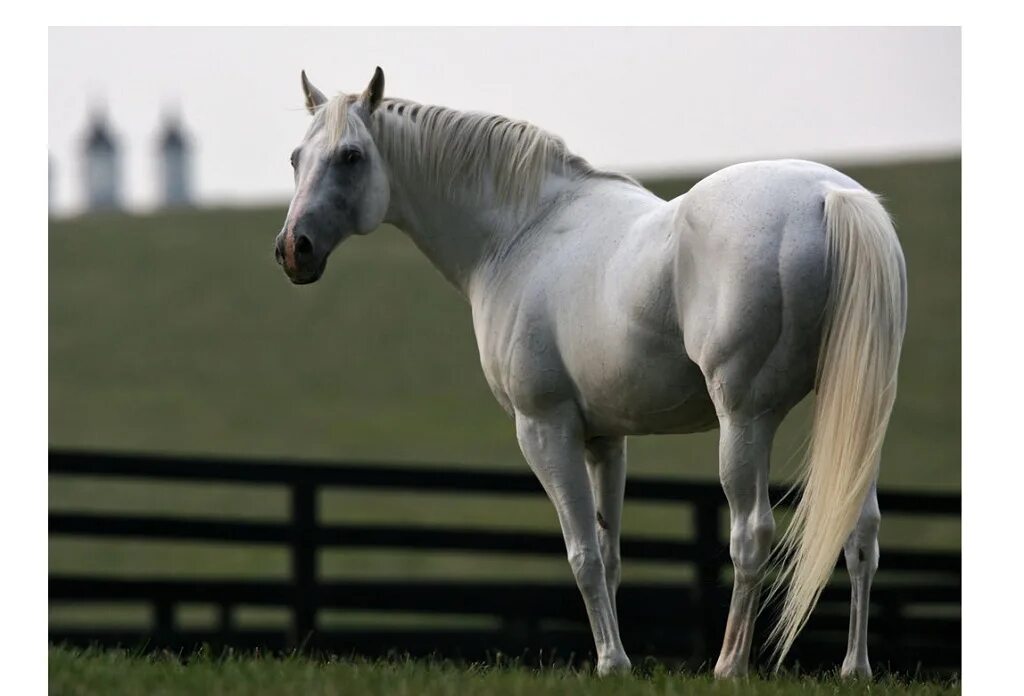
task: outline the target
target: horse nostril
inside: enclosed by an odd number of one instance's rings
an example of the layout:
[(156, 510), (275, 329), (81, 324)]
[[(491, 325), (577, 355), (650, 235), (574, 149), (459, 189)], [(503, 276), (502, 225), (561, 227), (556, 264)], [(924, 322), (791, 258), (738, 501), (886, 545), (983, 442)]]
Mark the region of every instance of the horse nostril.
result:
[(278, 240), (274, 246), (274, 257), (278, 264), (283, 264), (284, 259), (281, 240)]
[(302, 235), (297, 238), (295, 247), (297, 254), (306, 255), (312, 253), (313, 247), (311, 240), (305, 235)]

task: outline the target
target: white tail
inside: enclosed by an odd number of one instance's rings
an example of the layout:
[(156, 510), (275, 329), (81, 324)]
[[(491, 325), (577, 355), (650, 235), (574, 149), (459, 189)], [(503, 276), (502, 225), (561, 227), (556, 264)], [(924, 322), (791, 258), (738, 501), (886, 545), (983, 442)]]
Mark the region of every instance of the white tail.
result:
[(772, 588), (772, 595), (788, 584), (778, 621), (770, 636), (780, 665), (831, 576), (843, 544), (856, 523), (868, 491), (877, 476), (880, 454), (896, 393), (897, 372), (906, 320), (906, 292), (904, 258), (890, 218), (875, 195), (865, 190), (830, 188), (824, 199), (830, 285), (819, 356), (813, 428), (801, 476), (803, 495), (779, 547), (785, 563)]

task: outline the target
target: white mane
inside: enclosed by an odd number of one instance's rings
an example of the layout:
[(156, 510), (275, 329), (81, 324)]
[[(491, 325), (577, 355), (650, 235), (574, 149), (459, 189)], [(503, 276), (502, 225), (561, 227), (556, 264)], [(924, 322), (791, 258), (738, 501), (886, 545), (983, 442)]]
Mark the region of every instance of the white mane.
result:
[[(388, 98), (383, 101), (374, 113), (370, 128), (379, 151), (391, 167), (448, 196), (478, 201), (490, 191), (500, 203), (528, 204), (536, 198), (545, 174), (552, 173), (581, 178), (615, 178), (639, 185), (629, 176), (597, 170), (582, 158), (570, 152), (562, 139), (529, 123), (487, 113), (465, 112), (436, 105), (423, 105), (407, 100)], [(346, 132), (349, 108), (356, 99), (355, 95), (338, 94), (322, 107), (328, 147), (335, 148)]]

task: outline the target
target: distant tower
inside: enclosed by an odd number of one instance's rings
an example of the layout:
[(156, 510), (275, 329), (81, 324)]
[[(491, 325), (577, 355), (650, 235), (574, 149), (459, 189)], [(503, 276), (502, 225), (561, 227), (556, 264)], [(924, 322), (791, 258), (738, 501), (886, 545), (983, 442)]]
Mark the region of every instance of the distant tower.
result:
[(48, 209), (51, 213), (54, 209), (55, 203), (54, 175), (55, 176), (53, 159), (52, 155), (48, 152)]
[(175, 112), (165, 116), (163, 129), (159, 136), (158, 143), (162, 204), (168, 207), (183, 207), (192, 205), (192, 191), (190, 174), (191, 168), (191, 146), (182, 128), (180, 120)]
[(87, 207), (91, 211), (119, 209), (121, 203), (120, 192), (121, 181), (120, 162), (120, 153), (108, 125), (104, 114), (97, 110), (92, 113), (88, 130), (83, 142), (84, 167), (83, 168)]

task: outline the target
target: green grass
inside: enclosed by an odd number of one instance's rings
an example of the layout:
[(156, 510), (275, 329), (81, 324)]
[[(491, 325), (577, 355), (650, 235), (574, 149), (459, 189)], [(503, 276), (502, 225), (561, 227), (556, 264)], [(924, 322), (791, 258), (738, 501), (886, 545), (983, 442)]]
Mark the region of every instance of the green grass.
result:
[(296, 657), (280, 659), (230, 656), (222, 658), (196, 656), (184, 663), (175, 657), (141, 657), (119, 652), (80, 651), (51, 647), (49, 653), (49, 693), (70, 696), (133, 694), (196, 694), (253, 696), (262, 694), (315, 696), (319, 694), (385, 694), (389, 696), (476, 695), (566, 696), (572, 694), (637, 696), (708, 695), (794, 696), (870, 694), (874, 696), (960, 694), (958, 682), (907, 682), (887, 677), (873, 683), (846, 683), (833, 678), (818, 679), (797, 677), (753, 678), (739, 682), (717, 682), (706, 676), (677, 672), (655, 666), (636, 670), (634, 675), (598, 678), (590, 671), (557, 667), (531, 669), (513, 664), (485, 666), (410, 660), (373, 661), (338, 659), (322, 661)]
[[(272, 241), (284, 218), (283, 208), (185, 211), (145, 216), (101, 215), (51, 221), (49, 233), (49, 438), (51, 446), (158, 452), (451, 463), (525, 470), (509, 419), (496, 404), (481, 374), (468, 307), (404, 236), (389, 227), (345, 243), (333, 256), (322, 282), (301, 288), (291, 287), (272, 258)], [(843, 169), (886, 197), (905, 248), (909, 268), (910, 314), (898, 400), (885, 450), (882, 486), (958, 492), (960, 480), (960, 161), (946, 161)], [(131, 576), (282, 577), (289, 571), (284, 549), (227, 545), (53, 538), (49, 545), (50, 572)], [(282, 519), (289, 512), (284, 492), (276, 488), (140, 483), (54, 477), (49, 488), (50, 510), (105, 510), (264, 519)], [(335, 491), (321, 499), (322, 520), (463, 525), (558, 531), (553, 509), (545, 500)], [(324, 554), (320, 570), (325, 577), (505, 577), (570, 580), (564, 559), (357, 551)], [(717, 434), (631, 438), (630, 473), (717, 479)], [(956, 520), (922, 525), (890, 515), (883, 520), (882, 551), (896, 547), (960, 548), (960, 526)], [(628, 504), (623, 515), (626, 533), (679, 538), (689, 534), (689, 516), (673, 506)], [(808, 422), (806, 402), (791, 414), (777, 439), (774, 477), (780, 480)], [(686, 578), (687, 568), (633, 562), (626, 558), (623, 581)], [(693, 180), (654, 182), (651, 186), (666, 198), (687, 190)]]

